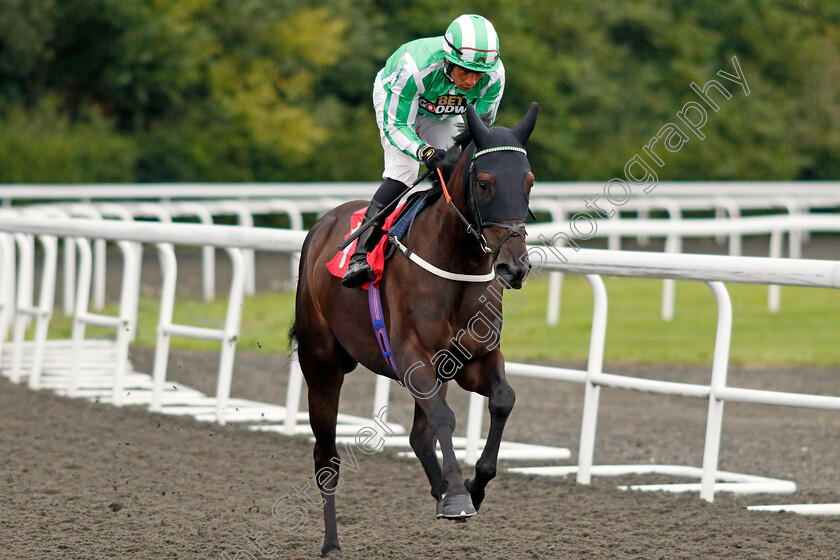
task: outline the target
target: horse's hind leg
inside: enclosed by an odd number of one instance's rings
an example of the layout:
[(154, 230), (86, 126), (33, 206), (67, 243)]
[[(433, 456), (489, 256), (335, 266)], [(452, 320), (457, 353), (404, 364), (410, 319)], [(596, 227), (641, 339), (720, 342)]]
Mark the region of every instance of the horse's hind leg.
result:
[(341, 549), (338, 541), (335, 496), (340, 484), (339, 469), (340, 462), (336, 446), (336, 426), (340, 394), (345, 373), (353, 368), (355, 363), (334, 343), (335, 352), (325, 353), (326, 342), (313, 351), (299, 337), (298, 352), (301, 368), (307, 381), (310, 425), (316, 440), (314, 449), (315, 479), (321, 493), (325, 528), (323, 545), (321, 555), (325, 557), (340, 553)]
[(419, 405), (415, 404), (414, 420), (409, 438), (410, 444), (415, 454), (423, 467), (431, 486), (431, 494), (438, 502), (446, 491), (447, 483), (443, 480), (441, 468), (436, 453), (436, 441), (429, 425), (426, 413)]
[(335, 440), (339, 397), (344, 374), (337, 372), (332, 378), (333, 383), (308, 383), (309, 413), (311, 427), (316, 440), (314, 450), (315, 479), (321, 493), (325, 528), (324, 541), (321, 553), (323, 558), (341, 552), (338, 540), (337, 529), (335, 495), (339, 481), (339, 463)]

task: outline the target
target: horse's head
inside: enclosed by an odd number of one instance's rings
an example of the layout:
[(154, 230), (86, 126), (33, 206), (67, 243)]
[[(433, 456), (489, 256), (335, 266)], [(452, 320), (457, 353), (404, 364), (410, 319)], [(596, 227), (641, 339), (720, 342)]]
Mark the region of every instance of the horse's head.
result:
[(524, 147), (536, 124), (538, 103), (532, 103), (526, 116), (512, 129), (501, 127), (488, 128), (471, 105), (467, 109), (467, 124), (475, 149), (468, 149), (465, 155), (470, 158), (465, 185), (465, 198), (468, 217), (475, 231), (479, 232), (482, 244), (493, 255), (496, 274), (505, 285), (514, 288), (520, 288), (530, 269), (525, 242), (525, 223), (528, 213), (530, 193), (534, 180)]

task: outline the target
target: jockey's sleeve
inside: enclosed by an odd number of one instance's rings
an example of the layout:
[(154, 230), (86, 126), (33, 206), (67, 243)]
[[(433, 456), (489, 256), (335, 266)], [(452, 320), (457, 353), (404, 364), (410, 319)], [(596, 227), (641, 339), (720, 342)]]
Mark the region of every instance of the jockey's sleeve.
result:
[[(424, 63), (420, 65), (410, 51), (405, 51), (394, 66), (386, 66), (380, 75), (386, 86), (386, 97), (383, 112), (383, 126), (384, 134), (391, 144), (406, 154), (418, 160), (417, 152), (424, 143), (417, 135), (414, 128), (420, 105), (420, 97), (424, 95), (434, 100), (440, 95), (454, 91), (451, 82), (436, 83), (444, 78), (436, 80), (433, 74), (441, 70), (445, 64), (442, 59), (429, 62), (425, 57), (421, 57)], [(467, 98), (474, 103), (479, 114), (490, 113), (490, 125), (495, 121), (505, 85), (505, 74), (504, 67), (501, 63), (497, 70), (485, 74), (476, 86), (467, 94)]]
[(496, 119), (499, 105), (504, 94), (505, 82), (505, 72), (504, 65), (500, 62), (498, 69), (485, 75), (490, 79), (485, 85), (481, 81), (477, 87), (481, 87), (482, 89), (476, 102), (476, 111), (479, 115), (490, 114), (490, 126), (494, 123)]
[(385, 135), (393, 145), (408, 155), (417, 159), (417, 151), (423, 143), (416, 134), (414, 127), (419, 105), (419, 97), (426, 90), (423, 81), (424, 75), (429, 72), (431, 68), (426, 68), (421, 71), (412, 57), (408, 52), (401, 59), (396, 73), (392, 78), (391, 85), (386, 97), (383, 115), (383, 126)]

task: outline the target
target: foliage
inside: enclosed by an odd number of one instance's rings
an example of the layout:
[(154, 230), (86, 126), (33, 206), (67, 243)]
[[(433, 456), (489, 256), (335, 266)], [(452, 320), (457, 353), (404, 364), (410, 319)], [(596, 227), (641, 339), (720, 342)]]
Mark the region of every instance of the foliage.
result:
[(54, 96), (40, 98), (38, 104), (26, 112), (19, 106), (15, 106), (0, 118), (0, 182), (6, 183), (25, 182), (41, 182), (46, 183), (91, 181), (96, 182), (123, 182), (132, 180), (133, 167), (136, 156), (136, 147), (133, 140), (114, 131), (112, 122), (90, 107), (80, 112), (75, 120), (59, 112), (59, 102)]
[[(49, 155), (23, 155), (3, 177), (7, 181), (240, 181), (375, 180), (381, 172), (381, 155), (369, 97), (374, 75), (397, 45), (418, 37), (439, 35), (460, 12), (482, 13), (494, 22), (500, 36), (508, 80), (498, 123), (512, 126), (534, 99), (541, 104), (540, 120), (530, 145), (534, 170), (541, 180), (603, 180), (622, 175), (624, 166), (686, 103), (699, 99), (689, 86), (718, 79), (717, 70), (732, 72), (731, 58), (737, 55), (750, 89), (749, 97), (731, 82), (733, 97), (707, 116), (704, 141), (694, 137), (677, 153), (666, 154), (659, 179), (838, 179), (840, 163), (840, 6), (818, 0), (733, 0), (723, 3), (706, 0), (570, 0), (548, 3), (537, 0), (500, 0), (450, 7), (426, 0), (404, 3), (375, 0), (320, 0), (304, 4), (285, 0), (0, 0), (0, 118), (5, 129), (24, 120), (55, 119), (51, 140), (81, 153), (63, 158), (101, 160), (84, 167), (38, 167)], [(77, 135), (91, 125), (102, 131), (103, 141), (82, 145)], [(120, 171), (110, 170), (116, 149)]]

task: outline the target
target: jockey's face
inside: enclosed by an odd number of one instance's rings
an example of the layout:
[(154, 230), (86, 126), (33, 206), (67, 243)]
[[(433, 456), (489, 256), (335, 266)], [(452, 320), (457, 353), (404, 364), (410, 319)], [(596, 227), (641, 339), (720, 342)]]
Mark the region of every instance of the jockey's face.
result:
[(452, 68), (450, 75), (454, 83), (459, 90), (466, 92), (473, 88), (484, 75), (483, 72), (474, 71), (455, 65)]

